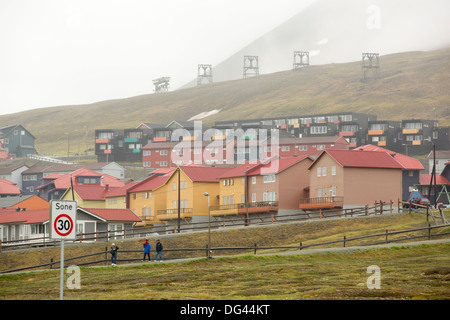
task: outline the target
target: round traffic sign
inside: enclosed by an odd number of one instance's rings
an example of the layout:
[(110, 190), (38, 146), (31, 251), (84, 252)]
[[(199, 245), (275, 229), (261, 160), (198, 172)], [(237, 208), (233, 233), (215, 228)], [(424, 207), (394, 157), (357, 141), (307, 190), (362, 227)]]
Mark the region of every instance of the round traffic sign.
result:
[(73, 228), (74, 223), (73, 222), (70, 216), (66, 214), (59, 214), (54, 221), (54, 229), (57, 234), (62, 237), (64, 237), (70, 234)]

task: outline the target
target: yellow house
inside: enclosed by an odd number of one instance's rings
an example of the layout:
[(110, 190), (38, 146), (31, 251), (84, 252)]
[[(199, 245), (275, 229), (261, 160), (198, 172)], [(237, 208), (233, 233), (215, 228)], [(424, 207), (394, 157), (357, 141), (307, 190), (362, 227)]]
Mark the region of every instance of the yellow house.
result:
[(185, 221), (195, 222), (196, 220), (201, 221), (204, 217), (208, 217), (208, 200), (204, 193), (208, 193), (210, 200), (210, 206), (217, 206), (219, 203), (219, 177), (230, 169), (221, 167), (210, 167), (191, 165), (178, 167), (164, 186), (166, 195), (165, 208), (157, 211), (158, 220), (168, 223), (174, 223), (178, 221), (178, 199), (180, 206), (180, 218)]
[(160, 222), (158, 219), (157, 214), (158, 210), (163, 210), (166, 206), (166, 189), (165, 187), (169, 178), (173, 175), (173, 171), (162, 176), (154, 175), (149, 177), (137, 183), (132, 187), (127, 190), (128, 196), (128, 208), (138, 216), (139, 216), (143, 223), (138, 223), (137, 226), (144, 226), (153, 225)]

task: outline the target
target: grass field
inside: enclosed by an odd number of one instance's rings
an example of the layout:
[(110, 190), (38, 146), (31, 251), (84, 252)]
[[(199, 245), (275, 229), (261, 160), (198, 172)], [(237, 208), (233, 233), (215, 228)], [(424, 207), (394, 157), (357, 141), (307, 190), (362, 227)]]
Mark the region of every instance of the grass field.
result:
[[(143, 263), (113, 267), (81, 267), (81, 289), (65, 290), (64, 299), (108, 300), (151, 299), (185, 300), (194, 299), (223, 300), (248, 299), (252, 300), (267, 299), (275, 300), (294, 299), (407, 299), (448, 300), (450, 296), (450, 243), (408, 245), (404, 243), (397, 243), (390, 248), (373, 248), (353, 251), (349, 248), (342, 248), (342, 244), (333, 246), (328, 253), (316, 253), (306, 250), (287, 253), (275, 250), (259, 251), (256, 256), (250, 250), (237, 256), (218, 257), (230, 253), (216, 252), (213, 260), (203, 259), (204, 253), (200, 253), (197, 259), (185, 262), (163, 263)], [(386, 228), (392, 231), (423, 227), (427, 222), (422, 214), (398, 214), (342, 219), (321, 220), (297, 223), (212, 231), (212, 247), (237, 246), (247, 246), (294, 245), (302, 241), (304, 245), (340, 239), (345, 235), (352, 237), (383, 232)], [(59, 298), (59, 270), (43, 271), (0, 275), (0, 300), (44, 299), (51, 300)], [(58, 261), (59, 248), (44, 248), (0, 253), (0, 271), (20, 266), (47, 262), (52, 255)], [(166, 248), (193, 248), (204, 247), (208, 232), (193, 232), (184, 234), (160, 236)], [(65, 246), (66, 258), (97, 251), (109, 243), (102, 242), (98, 244), (77, 244)], [(369, 276), (366, 269), (371, 265), (379, 265), (381, 273), (381, 288), (377, 290), (368, 290), (366, 283)], [(123, 249), (139, 249), (139, 243), (135, 240), (121, 240), (118, 245)], [(438, 229), (448, 233), (450, 227)], [(66, 281), (71, 274), (65, 274)]]
[[(446, 300), (450, 298), (450, 243), (443, 244), (425, 244), (414, 246), (401, 245), (388, 248), (367, 249), (350, 252), (336, 252), (311, 254), (254, 256), (226, 257), (209, 260), (205, 258), (181, 263), (143, 263), (139, 265), (116, 267), (101, 267), (81, 268), (81, 289), (64, 290), (64, 299), (121, 300), (133, 299), (206, 300), (238, 300), (320, 299), (442, 299)], [(5, 275), (0, 276), (0, 299), (59, 299), (59, 270), (48, 271)], [(381, 274), (380, 289), (368, 289), (367, 280), (372, 274), (367, 273), (367, 268), (372, 265), (379, 265)], [(70, 275), (66, 275), (65, 282)]]

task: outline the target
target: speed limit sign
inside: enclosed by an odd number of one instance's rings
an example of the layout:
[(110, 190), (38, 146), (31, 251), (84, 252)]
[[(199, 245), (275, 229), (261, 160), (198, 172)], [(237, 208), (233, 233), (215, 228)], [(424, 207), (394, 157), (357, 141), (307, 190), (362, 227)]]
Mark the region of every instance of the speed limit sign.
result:
[(50, 201), (50, 238), (53, 239), (76, 240), (76, 213), (77, 205), (76, 201)]

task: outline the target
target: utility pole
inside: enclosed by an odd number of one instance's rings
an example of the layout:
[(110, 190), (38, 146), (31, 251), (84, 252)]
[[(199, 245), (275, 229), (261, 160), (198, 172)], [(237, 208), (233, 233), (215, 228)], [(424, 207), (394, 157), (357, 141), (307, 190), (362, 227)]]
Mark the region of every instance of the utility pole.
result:
[(180, 233), (180, 213), (181, 209), (180, 192), (180, 169), (181, 168), (177, 167), (178, 175), (178, 233)]

